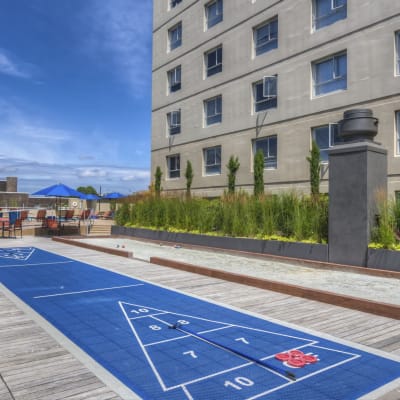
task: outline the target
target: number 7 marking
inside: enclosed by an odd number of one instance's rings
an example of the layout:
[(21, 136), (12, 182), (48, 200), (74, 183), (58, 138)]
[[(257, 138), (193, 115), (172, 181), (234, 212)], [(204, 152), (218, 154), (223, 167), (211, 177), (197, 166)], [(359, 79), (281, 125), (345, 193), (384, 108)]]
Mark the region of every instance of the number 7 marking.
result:
[(183, 352), (183, 355), (190, 355), (191, 357), (197, 359), (195, 358), (199, 358), (198, 357), (194, 351), (190, 350), (190, 351)]
[(235, 341), (240, 341), (244, 343), (245, 344), (249, 344), (249, 342), (244, 338), (243, 337), (235, 339)]

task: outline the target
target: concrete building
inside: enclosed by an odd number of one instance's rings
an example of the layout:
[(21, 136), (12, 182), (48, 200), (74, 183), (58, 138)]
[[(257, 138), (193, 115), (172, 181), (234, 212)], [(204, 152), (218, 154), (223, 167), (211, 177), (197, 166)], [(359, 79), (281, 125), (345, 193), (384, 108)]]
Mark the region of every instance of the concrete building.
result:
[(258, 148), (264, 152), (265, 168), (264, 173), (265, 191), (275, 192), (292, 188), (309, 192), (309, 168), (307, 160), (313, 137), (320, 147), (322, 166), (321, 190), (328, 191), (329, 167), (326, 150), (338, 142), (337, 125), (345, 110), (352, 108), (370, 108), (379, 120), (379, 134), (375, 139), (388, 149), (388, 193), (400, 192), (400, 1), (382, 0), (154, 0), (153, 56), (152, 153), (152, 177), (158, 165), (163, 170), (162, 187), (164, 191), (185, 190), (185, 170), (188, 160), (192, 163), (194, 174), (192, 191), (198, 195), (213, 196), (222, 194), (227, 188), (227, 164), (231, 154), (239, 158), (240, 166), (236, 180), (238, 188), (253, 191), (253, 158)]

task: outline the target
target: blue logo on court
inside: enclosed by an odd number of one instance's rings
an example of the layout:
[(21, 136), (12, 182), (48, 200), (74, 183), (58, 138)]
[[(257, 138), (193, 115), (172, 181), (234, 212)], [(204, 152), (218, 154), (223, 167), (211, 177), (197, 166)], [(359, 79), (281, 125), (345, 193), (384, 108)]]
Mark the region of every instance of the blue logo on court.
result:
[(4, 248), (0, 249), (0, 258), (9, 259), (19, 260), (24, 261), (28, 260), (35, 250), (35, 248), (31, 247), (16, 247), (14, 248)]

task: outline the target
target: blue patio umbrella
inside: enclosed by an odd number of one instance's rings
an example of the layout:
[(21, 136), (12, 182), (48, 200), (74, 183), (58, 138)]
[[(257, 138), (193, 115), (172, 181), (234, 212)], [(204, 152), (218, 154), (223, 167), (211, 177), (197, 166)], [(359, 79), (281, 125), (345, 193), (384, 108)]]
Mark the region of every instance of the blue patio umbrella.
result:
[[(84, 198), (82, 193), (61, 183), (60, 183), (53, 185), (40, 190), (36, 192), (32, 193), (32, 195), (51, 197), (61, 198), (64, 197), (69, 197)], [(56, 206), (57, 204), (57, 199), (56, 201)]]
[(82, 198), (86, 200), (97, 200), (101, 199), (101, 197), (95, 194), (82, 194), (83, 197)]
[(106, 194), (101, 198), (106, 199), (108, 199), (113, 200), (122, 198), (126, 197), (126, 196), (118, 192), (111, 192)]
[(34, 195), (50, 197), (71, 197), (84, 198), (84, 194), (69, 187), (63, 184), (59, 183), (45, 188), (38, 191), (34, 193), (31, 194)]

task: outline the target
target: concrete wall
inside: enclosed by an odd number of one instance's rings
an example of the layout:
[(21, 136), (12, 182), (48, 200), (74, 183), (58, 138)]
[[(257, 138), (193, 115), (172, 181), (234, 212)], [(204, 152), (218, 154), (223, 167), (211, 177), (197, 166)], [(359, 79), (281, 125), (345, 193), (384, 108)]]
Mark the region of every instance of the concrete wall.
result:
[[(389, 149), (388, 159), (389, 191), (400, 190), (400, 159), (394, 152), (394, 112), (400, 108), (399, 77), (394, 74), (394, 32), (400, 28), (400, 3), (389, 0), (349, 0), (347, 18), (315, 32), (311, 29), (311, 0), (266, 1), (224, 0), (224, 20), (207, 31), (204, 26), (204, 5), (207, 1), (183, 1), (172, 10), (168, 10), (168, 1), (154, 0), (153, 62), (152, 177), (157, 165), (163, 169), (163, 190), (183, 189), (185, 185), (184, 170), (187, 160), (191, 160), (194, 170), (193, 191), (200, 194), (219, 195), (227, 186), (226, 165), (231, 154), (237, 155), (241, 164), (237, 178), (238, 185), (251, 191), (253, 182), (252, 167), (253, 160), (252, 143), (256, 136), (255, 130), (257, 114), (253, 112), (252, 84), (266, 75), (278, 74), (278, 107), (269, 111), (258, 137), (278, 135), (278, 164), (275, 170), (265, 170), (266, 190), (276, 191), (294, 187), (306, 192), (309, 188), (308, 164), (305, 159), (310, 150), (311, 128), (340, 120), (344, 110), (351, 108), (371, 108), (380, 122), (380, 132), (376, 140)], [(315, 98), (312, 94), (311, 62), (341, 51), (347, 51), (347, 90)], [(257, 57), (253, 54), (252, 32), (253, 27), (278, 15), (279, 27), (278, 48)], [(222, 123), (207, 128), (203, 123), (203, 100), (222, 94)], [(222, 174), (217, 176), (204, 176), (203, 148), (222, 145)], [(218, 45), (223, 45), (223, 72), (208, 78), (204, 78), (204, 53)], [(181, 108), (181, 131), (170, 143), (167, 131), (166, 113)], [(182, 66), (182, 89), (168, 95), (167, 71), (178, 65)], [(172, 51), (167, 50), (169, 28), (179, 22), (183, 23), (182, 46)], [(181, 155), (181, 179), (168, 180), (166, 157), (175, 154)], [(328, 190), (328, 168), (324, 168), (322, 190)]]

